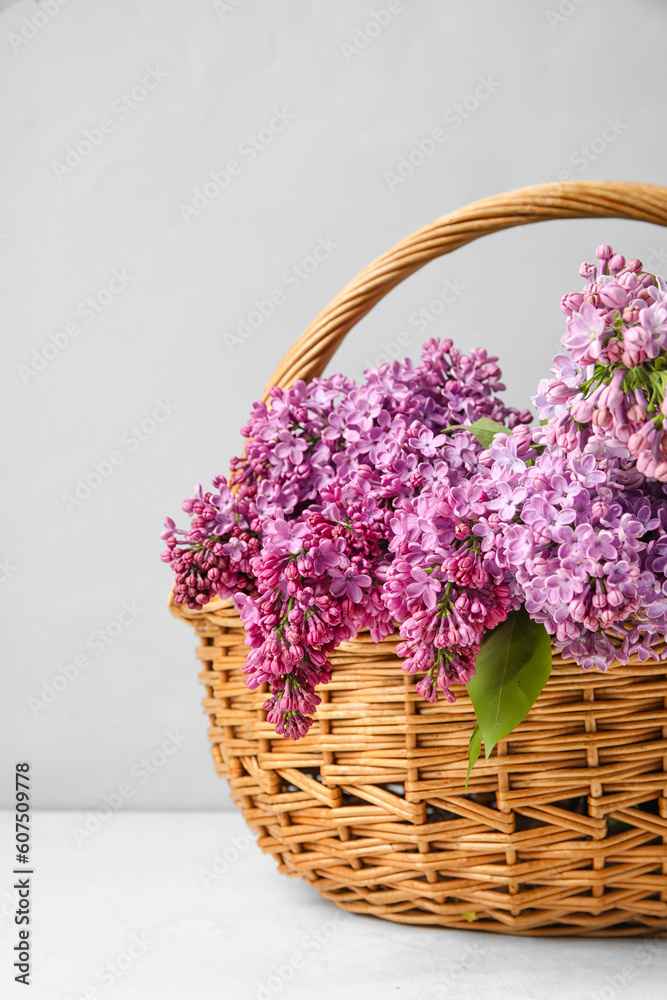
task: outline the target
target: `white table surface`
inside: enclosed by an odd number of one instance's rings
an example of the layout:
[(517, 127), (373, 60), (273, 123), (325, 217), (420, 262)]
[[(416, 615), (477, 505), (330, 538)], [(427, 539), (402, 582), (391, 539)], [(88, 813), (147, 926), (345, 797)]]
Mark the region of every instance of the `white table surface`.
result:
[(12, 947), (16, 942), (11, 885), (13, 830), (11, 813), (0, 813), (0, 844), (3, 874), (0, 895), (0, 996), (36, 1000), (191, 1000), (298, 1000), (350, 998), (364, 1000), (424, 1000), (469, 998), (527, 1000), (663, 1000), (667, 994), (667, 941), (619, 942), (514, 938), (475, 932), (410, 927), (344, 913), (299, 880), (279, 876), (274, 861), (251, 842), (241, 816), (234, 812), (116, 812), (98, 830), (78, 844), (74, 835), (86, 817), (76, 812), (36, 812), (32, 844), (33, 881), (32, 984), (29, 991), (12, 981)]

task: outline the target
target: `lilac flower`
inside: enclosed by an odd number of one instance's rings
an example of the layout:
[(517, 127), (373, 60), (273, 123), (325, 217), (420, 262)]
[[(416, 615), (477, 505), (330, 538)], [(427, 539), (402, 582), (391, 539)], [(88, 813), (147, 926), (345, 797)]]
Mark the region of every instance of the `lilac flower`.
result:
[(230, 558), (231, 562), (239, 562), (247, 549), (247, 544), (241, 539), (237, 537), (231, 537), (227, 543), (223, 544), (222, 549), (225, 554)]
[(359, 603), (363, 596), (363, 589), (371, 585), (371, 578), (368, 574), (358, 573), (353, 565), (349, 565), (342, 570), (335, 568), (328, 569), (332, 580), (330, 587), (330, 593), (336, 597), (346, 597), (354, 603)]
[(308, 526), (302, 523), (289, 524), (282, 518), (274, 520), (268, 519), (263, 523), (266, 542), (271, 545), (274, 550), (286, 550), (294, 555), (300, 552), (302, 547), (302, 540), (308, 533)]
[(491, 500), (487, 500), (486, 505), (490, 510), (496, 510), (503, 521), (511, 521), (516, 514), (517, 508), (525, 499), (527, 495), (527, 490), (523, 487), (518, 486), (514, 487), (505, 482), (499, 482), (496, 488), (498, 496)]
[(600, 357), (602, 346), (602, 337), (605, 327), (605, 322), (596, 309), (588, 302), (583, 302), (578, 312), (573, 314), (567, 322), (567, 331), (562, 340), (563, 346), (569, 349), (573, 361), (588, 363)]
[(309, 550), (309, 555), (313, 562), (313, 567), (316, 574), (321, 575), (326, 571), (330, 572), (332, 568), (339, 566), (344, 548), (344, 541), (340, 538), (333, 541), (329, 538), (323, 538), (320, 542)]
[(413, 582), (409, 583), (406, 588), (406, 596), (412, 601), (420, 600), (427, 609), (431, 610), (436, 606), (437, 596), (441, 589), (441, 585), (436, 577), (428, 575), (425, 570), (418, 566), (411, 567), (411, 578)]

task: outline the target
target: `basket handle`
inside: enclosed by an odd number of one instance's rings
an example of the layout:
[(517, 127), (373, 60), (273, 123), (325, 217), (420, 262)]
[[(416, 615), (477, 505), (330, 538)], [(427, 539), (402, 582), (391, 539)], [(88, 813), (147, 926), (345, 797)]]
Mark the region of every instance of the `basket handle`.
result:
[(272, 386), (287, 388), (298, 379), (309, 380), (321, 374), (349, 330), (394, 287), (425, 264), (480, 237), (508, 228), (552, 219), (602, 217), (624, 218), (667, 225), (667, 187), (625, 182), (600, 181), (596, 182), (579, 181), (536, 185), (474, 202), (427, 225), (393, 247), (358, 274), (324, 309), (293, 344), (269, 381), (263, 396), (265, 401)]

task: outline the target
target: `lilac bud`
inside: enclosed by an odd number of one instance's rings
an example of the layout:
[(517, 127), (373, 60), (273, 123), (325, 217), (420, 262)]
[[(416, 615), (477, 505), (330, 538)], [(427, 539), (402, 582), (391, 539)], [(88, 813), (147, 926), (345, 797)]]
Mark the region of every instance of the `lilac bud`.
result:
[(583, 424), (589, 423), (593, 415), (595, 407), (593, 403), (588, 400), (578, 399), (573, 402), (570, 409), (571, 415), (578, 423)]
[(579, 311), (580, 308), (583, 302), (583, 297), (581, 293), (571, 293), (564, 295), (561, 301), (561, 309), (566, 315), (570, 316)]
[(642, 363), (645, 359), (646, 355), (642, 350), (635, 348), (625, 348), (622, 353), (621, 358), (623, 365), (628, 369), (635, 367)]
[(587, 292), (582, 295), (583, 302), (587, 302), (596, 307), (600, 304), (600, 299), (599, 295), (595, 292)]
[(544, 395), (548, 402), (558, 404), (564, 402), (572, 395), (574, 390), (567, 386), (564, 382), (559, 380), (551, 383), (545, 391)]
[(631, 304), (626, 306), (621, 313), (621, 317), (624, 323), (633, 323), (637, 321), (639, 317), (639, 310), (637, 306)]
[(613, 251), (611, 245), (603, 244), (596, 249), (596, 256), (600, 262), (600, 274), (605, 275), (608, 273), (607, 262), (613, 255)]
[[(628, 409), (626, 416), (631, 423), (643, 423), (646, 421), (647, 413), (646, 409), (640, 404), (637, 403)], [(663, 407), (665, 402), (663, 401)]]
[(602, 302), (611, 308), (620, 309), (627, 305), (629, 300), (629, 296), (628, 291), (619, 284), (615, 282), (607, 285), (603, 285), (599, 286), (599, 295)]
[(649, 447), (649, 441), (641, 433), (637, 432), (637, 433), (632, 434), (628, 440), (627, 445), (628, 449), (632, 454), (637, 455)]
[(585, 601), (578, 597), (570, 601), (569, 608), (570, 615), (573, 621), (583, 621), (587, 610)]
[(641, 260), (635, 258), (628, 261), (626, 265), (627, 270), (637, 273), (643, 270), (643, 264)]
[[(598, 400), (598, 404), (600, 411), (605, 410), (613, 410), (622, 402), (624, 395), (622, 384), (624, 373), (620, 368), (614, 375), (610, 384), (601, 391)], [(599, 426), (605, 426), (608, 424), (602, 424)]]
[(615, 275), (625, 267), (626, 262), (624, 257), (620, 254), (616, 253), (609, 260), (609, 270), (610, 274)]
[(579, 275), (590, 282), (596, 281), (597, 273), (597, 267), (592, 264), (583, 262), (579, 269)]
[(613, 623), (615, 619), (615, 615), (612, 609), (606, 609), (601, 611), (599, 618), (600, 624), (602, 628), (609, 628)]
[(623, 346), (621, 342), (617, 340), (610, 340), (606, 346), (607, 354), (610, 363), (616, 363), (622, 360)]
[(606, 409), (598, 409), (594, 412), (592, 420), (595, 425), (603, 428), (608, 426), (612, 423), (613, 419), (611, 412)]

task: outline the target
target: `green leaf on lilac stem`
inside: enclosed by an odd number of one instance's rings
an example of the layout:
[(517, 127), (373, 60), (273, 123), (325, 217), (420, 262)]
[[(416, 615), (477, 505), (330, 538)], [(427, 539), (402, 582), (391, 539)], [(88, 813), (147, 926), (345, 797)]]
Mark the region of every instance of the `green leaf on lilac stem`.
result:
[(462, 430), (467, 431), (475, 436), (485, 449), (488, 448), (496, 434), (501, 433), (512, 433), (507, 427), (494, 421), (489, 418), (483, 417), (471, 425), (467, 426), (461, 425), (453, 425), (444, 429), (443, 433), (456, 430)]
[(498, 741), (508, 736), (526, 716), (549, 678), (552, 663), (551, 640), (543, 624), (533, 621), (523, 605), (518, 611), (512, 612), (504, 622), (487, 633), (476, 660), (476, 672), (467, 686), (474, 708), (487, 760)]

